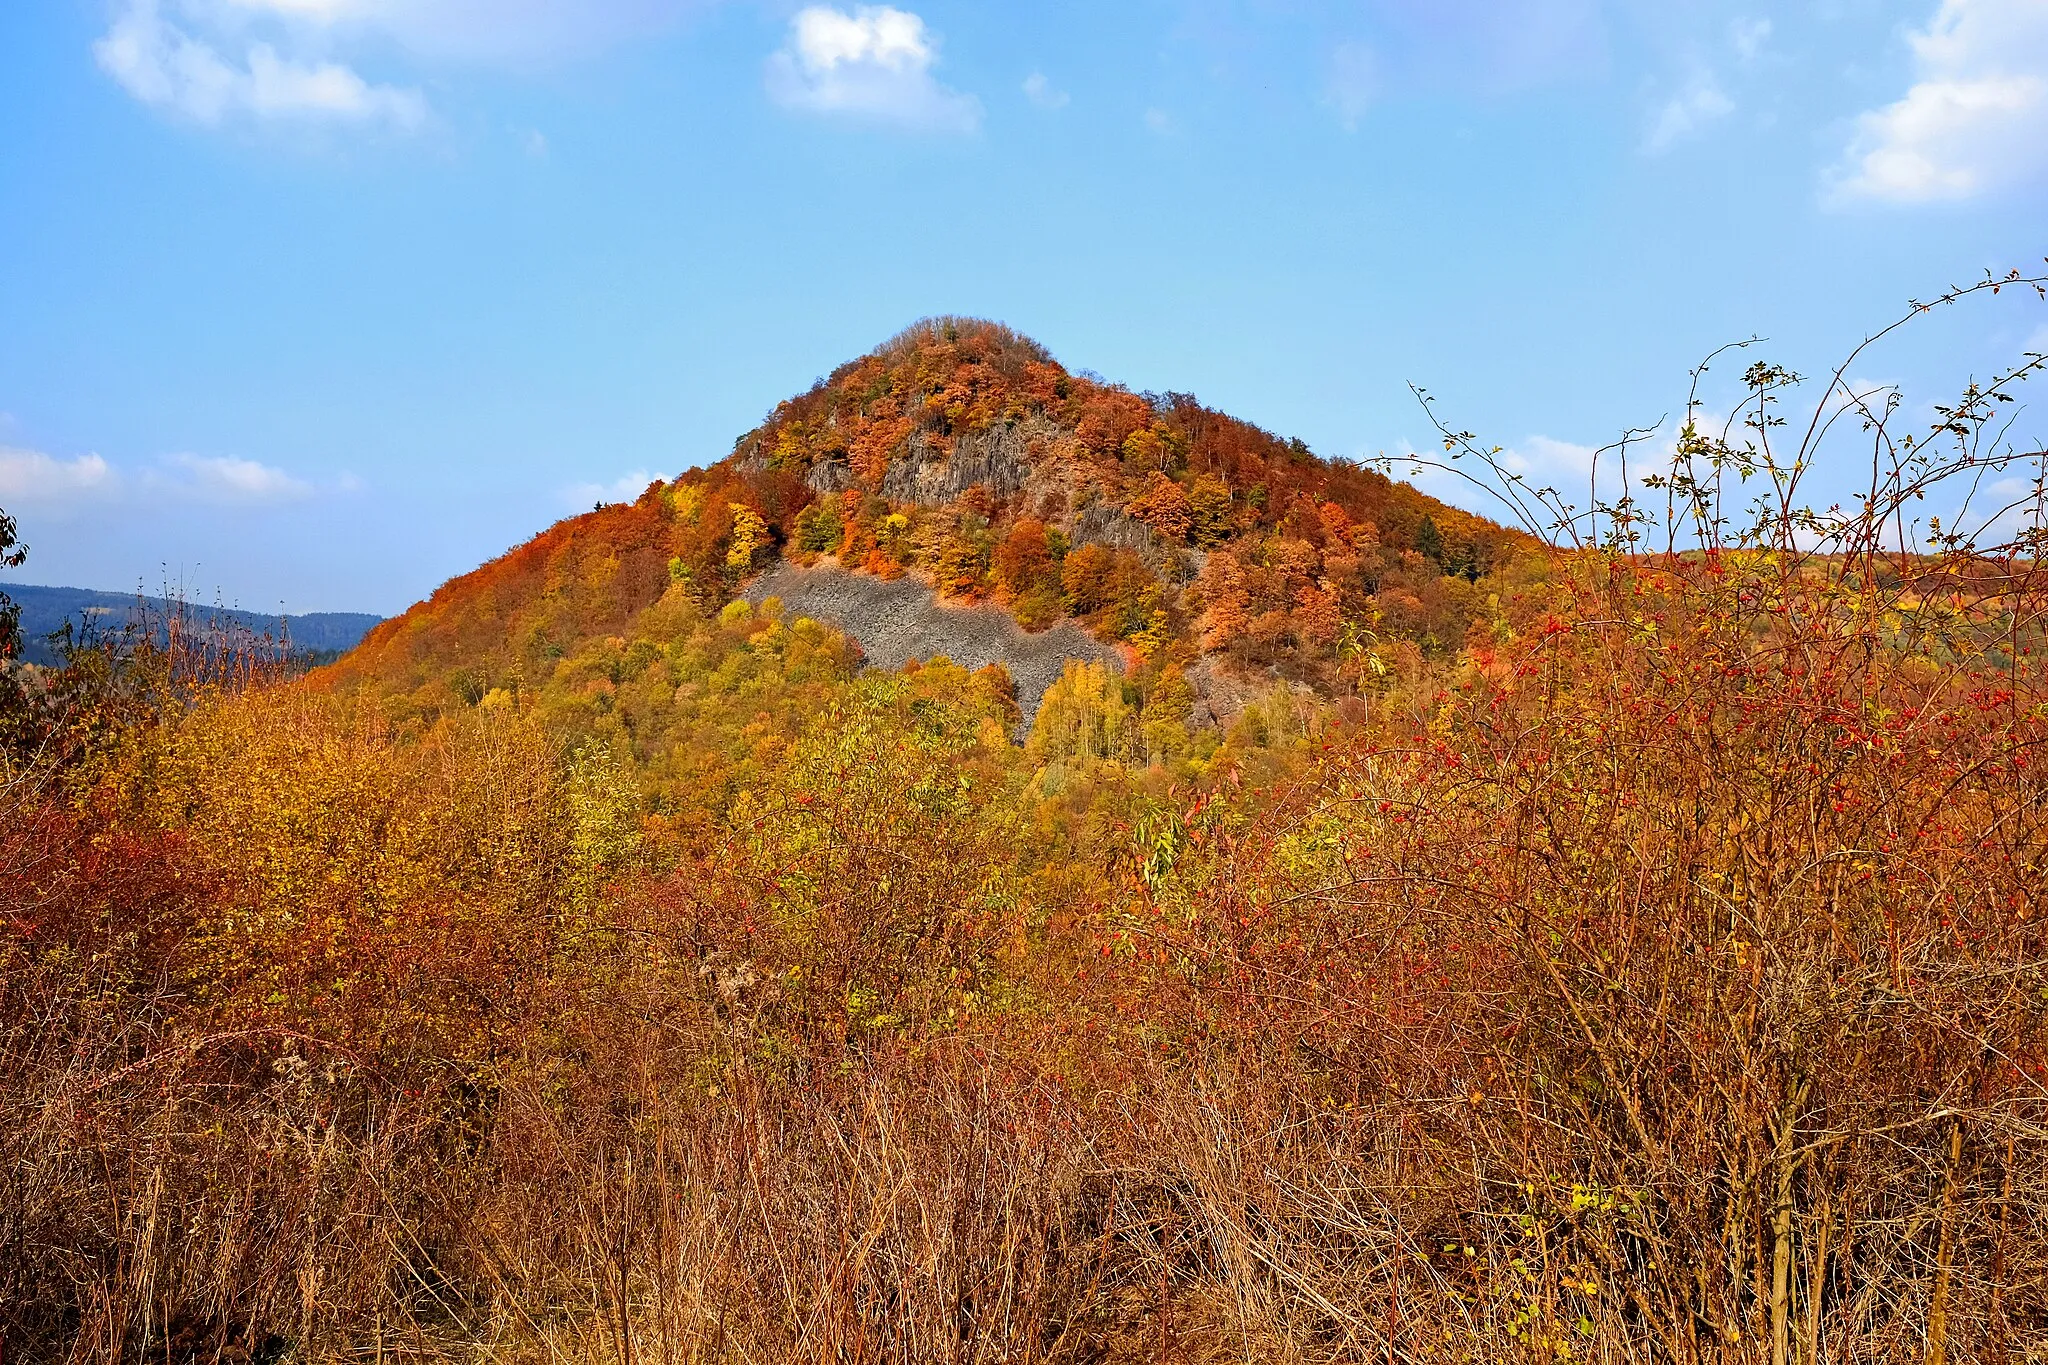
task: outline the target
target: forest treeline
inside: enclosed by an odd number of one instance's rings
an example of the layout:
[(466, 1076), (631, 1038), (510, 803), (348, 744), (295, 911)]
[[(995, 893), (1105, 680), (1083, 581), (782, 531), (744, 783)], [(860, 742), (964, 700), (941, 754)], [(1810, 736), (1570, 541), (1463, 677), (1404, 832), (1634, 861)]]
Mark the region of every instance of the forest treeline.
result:
[[(1259, 444), (1259, 469), (1223, 464), (1191, 405), (1128, 399), (1004, 340), (940, 407), (903, 405), (897, 373), (966, 343), (938, 323), (834, 376), (745, 440), (732, 465), (558, 530), (380, 631), (340, 669), (302, 678), (155, 647), (89, 650), (8, 693), (0, 856), (0, 1320), (11, 1358), (64, 1360), (1147, 1361), (2020, 1361), (2048, 1338), (2048, 975), (2043, 956), (2043, 579), (2034, 532), (1900, 542), (1886, 528), (1931, 491), (2024, 466), (1999, 439), (1999, 398), (2038, 364), (1967, 393), (1852, 512), (1736, 519), (1718, 476), (1795, 492), (1815, 453), (1774, 424), (1790, 375), (1750, 371), (1751, 427), (1684, 429), (1665, 477), (1690, 543), (1658, 549), (1642, 511), (1505, 490), (1557, 512), (1551, 541), (1438, 514), (1403, 486)], [(832, 627), (727, 599), (758, 554), (833, 554), (877, 572), (935, 572), (960, 534), (985, 536), (986, 566), (955, 590), (1078, 617), (1126, 645), (1128, 670), (1075, 664), (1017, 743), (1006, 677), (937, 660), (878, 675)], [(861, 542), (862, 481), (992, 459), (985, 444), (909, 460), (906, 429), (946, 435), (1022, 392), (1045, 422), (1109, 434), (1061, 459), (1122, 491), (1226, 482), (1231, 510), (1206, 549), (1199, 517), (1083, 541), (1107, 521), (1010, 491), (972, 527), (954, 497), (885, 501), (905, 534)], [(1151, 653), (1063, 575), (1088, 546), (1141, 563), (1166, 621)], [(1222, 727), (1192, 722), (1193, 678), (1235, 676), (1243, 699)], [(1440, 588), (1456, 613), (1390, 630), (1391, 594)], [(1331, 594), (1339, 627), (1324, 633), (1303, 588)]]

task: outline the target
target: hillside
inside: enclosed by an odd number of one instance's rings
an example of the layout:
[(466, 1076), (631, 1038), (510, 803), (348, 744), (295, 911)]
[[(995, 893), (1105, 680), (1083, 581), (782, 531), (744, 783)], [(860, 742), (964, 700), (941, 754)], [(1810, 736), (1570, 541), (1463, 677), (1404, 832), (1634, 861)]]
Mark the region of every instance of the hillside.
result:
[[(1, 695), (0, 802), (0, 1331), (21, 1360), (791, 1361), (1288, 1362), (2017, 1362), (2048, 1324), (2048, 580), (2038, 524), (2004, 547), (1955, 542), (1939, 557), (1883, 548), (1911, 504), (2030, 457), (1923, 452), (1836, 529), (1788, 498), (1693, 482), (1710, 533), (1741, 499), (1758, 519), (1698, 551), (1629, 553), (1613, 544), (1531, 553), (1406, 491), (1227, 422), (1167, 399), (1110, 454), (1081, 445), (1087, 403), (916, 429), (858, 465), (895, 369), (970, 342), (1049, 367), (1014, 337), (939, 324), (780, 410), (724, 463), (548, 531), (314, 674), (90, 651)], [(1942, 429), (2004, 430), (1995, 385)], [(1214, 519), (1159, 519), (1212, 478)], [(1167, 468), (1128, 468), (1124, 449), (1185, 442)]]
[[(807, 568), (841, 566), (880, 583), (915, 576), (952, 604), (1000, 606), (1032, 633), (1069, 621), (1115, 651), (1142, 697), (1162, 687), (1178, 708), (1241, 692), (1230, 680), (1291, 680), (1330, 694), (1370, 686), (1402, 643), (1428, 654), (1454, 651), (1487, 608), (1482, 581), (1526, 543), (1523, 537), (1356, 464), (1332, 461), (1183, 394), (1144, 395), (1066, 370), (1041, 346), (994, 322), (942, 318), (919, 323), (779, 406), (725, 458), (622, 503), (566, 520), (374, 630), (332, 675), (346, 686), (366, 684), (426, 714), (500, 690), (536, 693), (589, 641), (632, 636), (635, 616), (672, 594), (713, 612), (779, 559), (790, 584)], [(943, 639), (920, 652), (897, 637), (877, 654), (874, 630), (841, 621), (876, 657), (944, 653)]]
[(88, 632), (118, 635), (131, 628), (161, 630), (174, 611), (183, 612), (189, 625), (207, 634), (232, 635), (288, 643), (294, 656), (337, 655), (353, 648), (383, 618), (367, 613), (336, 612), (314, 613), (287, 617), (223, 607), (201, 607), (137, 593), (117, 593), (69, 587), (5, 584), (0, 589), (19, 606), (24, 659), (31, 664), (55, 665), (60, 659), (49, 638), (69, 624), (76, 635)]

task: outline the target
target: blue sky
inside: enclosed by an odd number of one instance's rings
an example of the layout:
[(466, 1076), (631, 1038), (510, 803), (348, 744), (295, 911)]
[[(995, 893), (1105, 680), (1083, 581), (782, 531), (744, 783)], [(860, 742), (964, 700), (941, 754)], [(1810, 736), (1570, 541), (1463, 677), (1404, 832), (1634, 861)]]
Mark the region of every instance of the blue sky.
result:
[[(1540, 468), (1570, 469), (1589, 447), (1683, 407), (1687, 368), (1717, 343), (1761, 332), (1773, 358), (1816, 371), (1914, 296), (2048, 255), (2048, 0), (1830, 0), (1802, 5), (1634, 0), (1180, 0), (1004, 6), (913, 0), (899, 8), (669, 0), (21, 0), (0, 7), (0, 505), (19, 516), (33, 555), (15, 579), (118, 589), (170, 580), (247, 607), (395, 611), (564, 514), (722, 454), (777, 401), (921, 315), (994, 315), (1040, 338), (1065, 362), (1141, 388), (1184, 390), (1336, 456), (1404, 450), (1428, 435), (1405, 384), (1428, 386), (1453, 418)], [(1932, 395), (2048, 341), (2048, 308), (2009, 299), (1921, 326), (1868, 372)]]

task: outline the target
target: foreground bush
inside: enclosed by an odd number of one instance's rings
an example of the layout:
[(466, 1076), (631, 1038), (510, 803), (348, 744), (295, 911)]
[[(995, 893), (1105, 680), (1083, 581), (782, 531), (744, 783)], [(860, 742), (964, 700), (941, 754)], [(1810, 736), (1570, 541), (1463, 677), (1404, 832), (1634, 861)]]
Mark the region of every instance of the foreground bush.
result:
[[(745, 622), (716, 627), (749, 701), (692, 710), (693, 743), (745, 750), (694, 808), (672, 787), (650, 808), (632, 724), (588, 730), (507, 698), (407, 724), (299, 682), (154, 690), (44, 764), (8, 768), (0, 808), (0, 1330), (14, 1358), (63, 1360), (1140, 1361), (2007, 1361), (2037, 1358), (2048, 1333), (2048, 964), (2040, 921), (2048, 809), (2036, 767), (2048, 724), (2037, 536), (1992, 552), (1940, 531), (1918, 549), (1883, 528), (1944, 476), (2010, 468), (1977, 448), (1995, 399), (1976, 392), (1943, 420), (1960, 453), (1884, 470), (1868, 506), (1835, 519), (1787, 510), (1808, 458), (1686, 432), (1665, 486), (1700, 534), (1657, 551), (1632, 504), (1595, 509), (1607, 532), (1520, 566), (1454, 662), (1389, 678), (1337, 708), (1269, 697), (1200, 763), (1143, 768), (1140, 745), (1100, 743), (1122, 698), (1103, 678), (1070, 678), (1058, 730), (1017, 749), (999, 682), (939, 664), (896, 678), (780, 677)], [(1747, 467), (1779, 491), (1776, 511), (1733, 533), (1712, 490)], [(1750, 374), (1760, 418), (1788, 380), (1767, 366)]]

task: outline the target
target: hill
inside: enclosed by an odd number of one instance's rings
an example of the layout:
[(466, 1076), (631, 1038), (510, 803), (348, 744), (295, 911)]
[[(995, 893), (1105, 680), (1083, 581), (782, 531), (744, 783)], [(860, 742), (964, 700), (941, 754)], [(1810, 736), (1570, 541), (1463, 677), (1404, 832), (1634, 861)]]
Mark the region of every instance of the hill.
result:
[[(560, 524), (375, 629), (332, 675), (345, 685), (368, 685), (426, 714), (501, 690), (537, 693), (591, 640), (617, 639), (623, 652), (638, 614), (670, 596), (713, 612), (780, 560), (778, 582), (808, 591), (803, 570), (844, 568), (872, 586), (914, 576), (953, 605), (994, 605), (1032, 633), (1069, 621), (1115, 651), (1142, 700), (1162, 692), (1181, 714), (1215, 696), (1220, 716), (1245, 679), (1299, 683), (1328, 694), (1369, 687), (1399, 647), (1440, 654), (1455, 650), (1488, 608), (1482, 580), (1518, 554), (1527, 538), (1354, 463), (1330, 460), (1181, 393), (1143, 394), (1067, 370), (1037, 343), (993, 322), (947, 318), (922, 321), (779, 406), (722, 460)], [(887, 597), (872, 595), (855, 617), (888, 615)], [(874, 654), (874, 628), (840, 620)], [(894, 637), (882, 655), (919, 652)], [(991, 655), (1016, 672), (1018, 657)]]
[(82, 588), (11, 584), (0, 585), (6, 596), (19, 606), (24, 661), (34, 664), (54, 665), (61, 661), (50, 639), (68, 624), (75, 634), (119, 635), (130, 628), (162, 630), (164, 622), (181, 612), (189, 627), (208, 634), (237, 635), (260, 640), (287, 642), (293, 655), (314, 658), (337, 656), (355, 647), (382, 618), (368, 613), (327, 612), (285, 617), (217, 606), (202, 607), (138, 593), (115, 593)]
[[(1073, 391), (983, 426), (917, 427), (860, 465), (894, 371), (975, 338), (937, 323), (864, 380), (862, 363), (775, 414), (722, 464), (554, 529), (314, 674), (90, 652), (0, 693), (0, 720), (37, 741), (0, 747), (0, 1332), (22, 1360), (782, 1361), (1563, 1362), (2017, 1361), (2048, 1335), (2048, 591), (2038, 512), (2008, 544), (1904, 548), (1892, 528), (2036, 455), (1974, 442), (2012, 429), (2000, 380), (1936, 411), (1948, 450), (1872, 426), (1857, 436), (1901, 451), (1870, 497), (1836, 522), (1795, 500), (1814, 440), (1769, 457), (1686, 431), (1658, 478), (1710, 543), (1632, 553), (1628, 519), (1604, 543), (1522, 555), (1427, 505), (1404, 545), (1391, 529), (1417, 496), (1217, 419), (1260, 460), (1237, 467), (1193, 439), (1170, 470), (1127, 466), (1125, 450), (1182, 438), (1192, 405), (1154, 399), (1114, 454), (1084, 446)], [(1155, 472), (1187, 497), (1213, 477), (1217, 520), (1158, 523)], [(1116, 573), (1102, 597), (1069, 569), (1100, 546)], [(1749, 370), (1762, 432), (1786, 372)], [(1403, 592), (1439, 615), (1392, 625)], [(1020, 746), (1031, 686), (1059, 664)], [(1306, 687), (1375, 692), (1322, 705)]]

